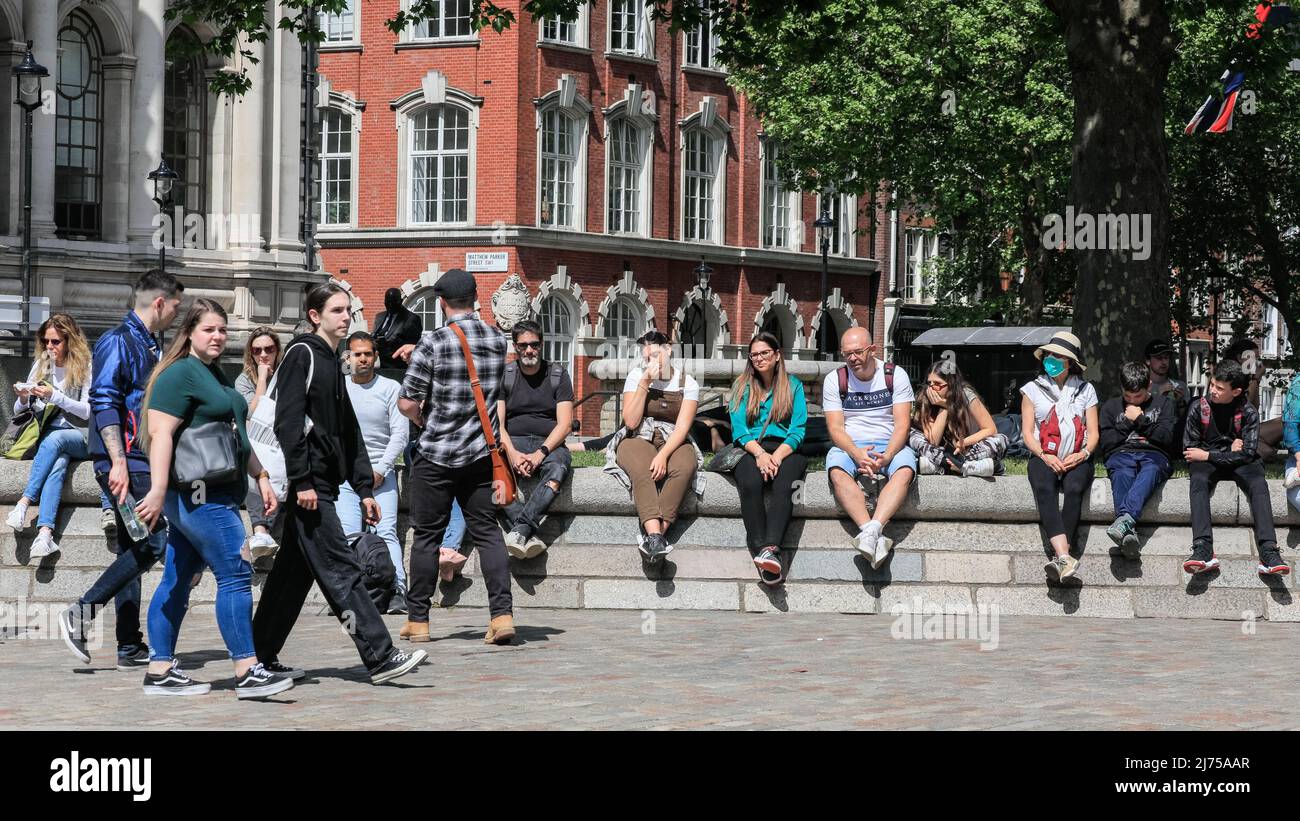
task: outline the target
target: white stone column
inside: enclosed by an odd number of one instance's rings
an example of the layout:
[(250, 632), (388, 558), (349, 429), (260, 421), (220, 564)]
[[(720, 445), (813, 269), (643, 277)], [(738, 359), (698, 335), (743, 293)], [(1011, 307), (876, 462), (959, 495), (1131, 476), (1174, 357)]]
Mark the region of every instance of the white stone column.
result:
[(158, 208), (153, 199), (153, 185), (147, 175), (158, 166), (162, 156), (165, 52), (164, 20), (165, 0), (137, 0), (133, 24), (134, 51), (137, 61), (132, 98), (129, 166), (127, 182), (129, 206), (129, 237), (132, 241), (147, 240), (154, 234), (153, 222)]
[[(22, 151), (21, 144), (21, 111), (16, 105), (8, 104), (0, 114), (0, 146), (6, 151), (0, 159), (0, 235), (17, 235), (19, 219)], [(0, 97), (0, 103), (13, 97), (15, 86), (10, 70), (22, 60), (25, 50), (19, 43), (0, 42)]]
[[(35, 236), (52, 236), (54, 231), (55, 130), (56, 108), (52, 106), (34, 111), (32, 167), (32, 229)], [(58, 3), (47, 0), (23, 0), (23, 21), (26, 38), (33, 41), (34, 59), (49, 70), (50, 76), (43, 80), (43, 94), (52, 101), (57, 78)], [(23, 139), (21, 117), (16, 124), (15, 137), (20, 146)], [(11, 83), (0, 100), (8, 101), (12, 108), (13, 90)], [(18, 179), (21, 186), (21, 153), (19, 153)], [(21, 198), (18, 207), (21, 211)]]
[[(252, 85), (242, 97), (223, 97), (220, 104), (231, 109), (230, 132), (229, 211), (240, 218), (244, 224), (253, 226), (255, 237), (241, 237), (239, 244), (253, 254), (259, 253), (269, 233), (268, 212), (265, 193), (269, 189), (265, 184), (269, 171), (264, 147), (270, 144), (271, 134), (265, 125), (268, 102), (266, 75), (268, 50), (263, 43), (241, 42), (241, 46), (248, 48), (259, 61), (250, 71)], [(214, 133), (214, 151), (217, 146)]]
[(128, 235), (130, 196), (132, 185), (129, 157), (131, 145), (130, 135), (132, 98), (131, 85), (136, 63), (134, 58), (124, 55), (104, 58), (104, 102), (105, 122), (102, 163), (103, 173), (103, 240), (110, 242), (126, 242)]
[(278, 89), (278, 114), (279, 122), (276, 159), (276, 209), (273, 238), (273, 246), (276, 250), (301, 252), (305, 248), (299, 237), (300, 203), (300, 180), (302, 77), (303, 65), (301, 44), (296, 35), (290, 32), (279, 32), (277, 38), (277, 58), (274, 73)]

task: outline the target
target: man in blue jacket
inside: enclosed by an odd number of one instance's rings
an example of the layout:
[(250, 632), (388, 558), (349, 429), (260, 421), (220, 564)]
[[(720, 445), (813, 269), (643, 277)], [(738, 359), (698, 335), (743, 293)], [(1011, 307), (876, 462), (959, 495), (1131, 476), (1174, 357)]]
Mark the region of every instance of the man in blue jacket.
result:
[(82, 663), (90, 663), (85, 626), (110, 599), (115, 599), (119, 670), (147, 666), (149, 653), (140, 629), (139, 613), (141, 596), (140, 576), (162, 557), (166, 546), (166, 522), (160, 517), (153, 532), (140, 543), (133, 540), (118, 508), (129, 497), (138, 503), (149, 491), (151, 483), (148, 456), (140, 446), (139, 437), (145, 426), (141, 408), (148, 379), (161, 354), (156, 334), (173, 324), (182, 298), (183, 286), (173, 275), (151, 269), (136, 282), (133, 293), (134, 307), (119, 326), (99, 337), (93, 352), (90, 404), (93, 418), (89, 433), (89, 452), (98, 482), (115, 504), (117, 557), (80, 600), (61, 614), (60, 620), (64, 641)]

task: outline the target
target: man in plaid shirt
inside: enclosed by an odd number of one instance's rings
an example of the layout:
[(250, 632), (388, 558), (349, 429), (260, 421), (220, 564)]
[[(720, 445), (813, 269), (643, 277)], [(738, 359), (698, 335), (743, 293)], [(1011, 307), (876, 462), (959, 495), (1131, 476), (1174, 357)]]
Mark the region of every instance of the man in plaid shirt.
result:
[(408, 598), (408, 622), (399, 635), (412, 641), (429, 641), (428, 613), (438, 580), (439, 549), (449, 521), (452, 499), (458, 500), (465, 517), (468, 533), (479, 550), (480, 563), (489, 597), (491, 619), (485, 643), (507, 644), (515, 635), (508, 558), (493, 499), (492, 467), (461, 343), (451, 327), (453, 323), (464, 332), (469, 344), (495, 438), (500, 430), (496, 415), (507, 348), (505, 336), (497, 329), (473, 316), (476, 284), (471, 274), (452, 268), (434, 284), (434, 291), (442, 300), (447, 326), (424, 334), (411, 354), (399, 401), (400, 411), (422, 429), (410, 470), (410, 515), (413, 537)]

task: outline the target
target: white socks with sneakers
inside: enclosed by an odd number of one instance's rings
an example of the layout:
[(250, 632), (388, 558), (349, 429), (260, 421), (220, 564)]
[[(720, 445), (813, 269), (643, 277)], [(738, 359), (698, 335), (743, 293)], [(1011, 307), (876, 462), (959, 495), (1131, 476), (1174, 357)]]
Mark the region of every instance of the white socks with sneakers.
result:
[(873, 539), (878, 539), (881, 534), (883, 525), (878, 521), (873, 519), (860, 528), (860, 533), (869, 535)]

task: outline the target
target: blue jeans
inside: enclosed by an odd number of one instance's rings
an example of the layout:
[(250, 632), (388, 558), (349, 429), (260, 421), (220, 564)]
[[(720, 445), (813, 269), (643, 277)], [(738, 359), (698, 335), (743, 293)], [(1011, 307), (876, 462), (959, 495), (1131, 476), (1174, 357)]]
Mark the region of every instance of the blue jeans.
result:
[[(59, 428), (51, 431), (43, 438), (32, 463), (28, 483), (22, 495), (31, 500), (39, 500), (38, 527), (55, 528), (64, 483), (70, 463), (87, 459), (88, 451), (84, 434), (77, 428)], [(109, 509), (112, 505), (101, 488), (101, 508)]]
[[(1300, 511), (1300, 486), (1286, 490), (1286, 496), (1290, 504), (1295, 510)], [(1291, 454), (1286, 463), (1286, 469), (1293, 469), (1297, 467), (1297, 454)]]
[[(374, 498), (380, 508), (381, 516), (376, 532), (387, 544), (396, 572), (397, 583), (403, 590), (407, 588), (402, 545), (397, 536), (398, 489), (396, 471), (387, 474), (382, 485), (374, 489)], [(345, 482), (340, 488), (336, 508), (344, 535), (350, 537), (362, 531), (362, 519), (359, 495)]]
[(466, 531), (466, 525), (463, 513), (457, 501), (453, 499), (451, 505), (449, 521), (442, 540), (442, 546), (459, 550)]
[[(569, 473), (571, 462), (571, 452), (562, 445), (545, 456), (534, 474), (537, 480), (524, 503), (515, 501), (505, 508), (504, 513), (511, 529), (528, 539), (535, 534), (557, 492), (549, 487), (549, 482), (555, 482), (557, 486), (562, 485)], [(528, 454), (538, 451), (545, 442), (545, 438), (537, 436), (521, 436), (511, 438), (515, 448), (521, 453)]]
[(1151, 451), (1121, 451), (1111, 455), (1105, 463), (1110, 479), (1116, 517), (1127, 514), (1135, 520), (1139, 518), (1146, 503), (1161, 483), (1168, 479), (1172, 471), (1167, 457), (1162, 453)]
[(241, 555), (246, 533), (239, 511), (239, 502), (233, 498), (211, 499), (202, 504), (195, 504), (190, 494), (167, 490), (163, 509), (170, 523), (163, 577), (152, 598), (147, 620), (152, 662), (174, 659), (177, 636), (187, 609), (193, 576), (206, 565), (212, 568), (217, 584), (216, 621), (231, 658), (237, 660), (256, 656), (252, 635), (252, 567)]
[[(117, 617), (115, 628), (119, 649), (142, 643), (145, 638), (140, 630), (139, 613), (141, 598), (140, 576), (154, 565), (164, 554), (167, 542), (167, 518), (160, 516), (150, 537), (140, 544), (132, 542), (120, 515), (117, 515), (116, 542), (117, 557), (82, 596), (78, 603), (84, 613), (87, 605), (94, 614), (111, 599), (115, 602)], [(151, 483), (150, 473), (134, 472), (129, 474), (130, 495), (138, 502), (148, 493)], [(107, 492), (108, 473), (96, 475), (102, 491)]]

